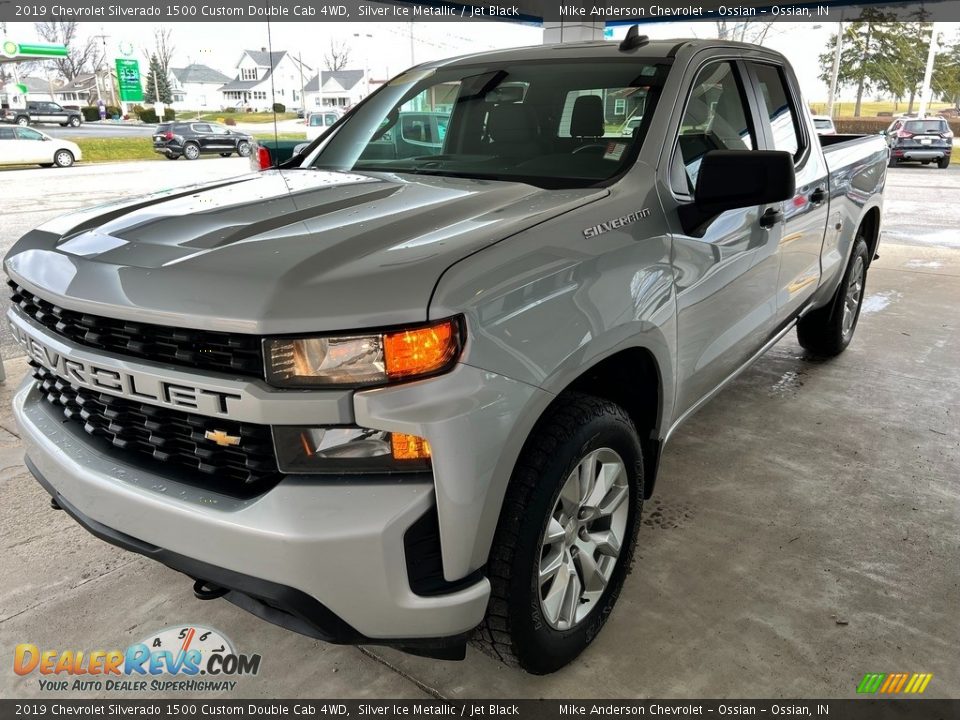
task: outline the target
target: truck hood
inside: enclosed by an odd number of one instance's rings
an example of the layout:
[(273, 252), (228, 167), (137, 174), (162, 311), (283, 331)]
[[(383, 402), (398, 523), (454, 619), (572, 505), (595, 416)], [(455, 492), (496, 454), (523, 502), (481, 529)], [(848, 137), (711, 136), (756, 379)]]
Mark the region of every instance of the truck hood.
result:
[(175, 189), (73, 213), (46, 224), (23, 237), (5, 258), (8, 275), (40, 296), (66, 308), (111, 317), (167, 325), (261, 334), (346, 330), (426, 320), (430, 297), (441, 274), (452, 264), (512, 234), (606, 195), (606, 189), (544, 190), (520, 183), (380, 173), (363, 174), (302, 170), (274, 170), (193, 187)]

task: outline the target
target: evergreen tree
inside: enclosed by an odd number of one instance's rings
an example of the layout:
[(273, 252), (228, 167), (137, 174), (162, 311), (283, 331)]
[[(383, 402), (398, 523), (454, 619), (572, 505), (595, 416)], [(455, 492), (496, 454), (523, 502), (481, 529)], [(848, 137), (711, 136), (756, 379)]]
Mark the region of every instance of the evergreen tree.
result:
[(152, 54), (150, 59), (149, 68), (146, 85), (145, 100), (147, 102), (153, 103), (158, 101), (167, 104), (172, 103), (172, 92), (170, 86), (169, 78), (164, 70), (156, 54)]

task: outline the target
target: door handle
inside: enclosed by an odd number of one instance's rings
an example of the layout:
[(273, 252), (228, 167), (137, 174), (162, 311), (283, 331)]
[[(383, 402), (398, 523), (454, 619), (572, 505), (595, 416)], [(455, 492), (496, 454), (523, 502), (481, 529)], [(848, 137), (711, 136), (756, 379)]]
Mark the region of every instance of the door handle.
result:
[(760, 226), (769, 229), (778, 223), (783, 221), (784, 217), (783, 213), (779, 208), (769, 208), (760, 216), (759, 221)]
[(823, 187), (818, 187), (812, 191), (809, 197), (810, 202), (814, 204), (820, 204), (824, 202), (826, 198), (826, 193)]

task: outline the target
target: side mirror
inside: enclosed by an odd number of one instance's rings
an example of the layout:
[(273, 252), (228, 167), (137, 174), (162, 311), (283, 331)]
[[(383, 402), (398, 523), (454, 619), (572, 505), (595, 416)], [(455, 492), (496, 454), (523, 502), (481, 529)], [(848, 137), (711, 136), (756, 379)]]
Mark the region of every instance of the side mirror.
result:
[(729, 210), (779, 202), (790, 199), (795, 194), (795, 181), (794, 160), (790, 153), (782, 151), (718, 150), (706, 153), (701, 160), (694, 195), (694, 202), (681, 208), (680, 219), (685, 232), (692, 234), (718, 215)]
[(44, 141), (50, 141), (53, 139), (47, 136), (41, 136), (41, 139)]
[(310, 145), (309, 141), (304, 143), (301, 143), (295, 146), (293, 150), (293, 157), (300, 154)]

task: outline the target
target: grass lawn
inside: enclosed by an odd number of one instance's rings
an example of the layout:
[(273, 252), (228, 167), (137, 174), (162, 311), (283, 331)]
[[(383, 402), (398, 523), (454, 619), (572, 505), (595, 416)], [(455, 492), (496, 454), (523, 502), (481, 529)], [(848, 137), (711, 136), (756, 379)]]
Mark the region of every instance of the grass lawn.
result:
[[(69, 139), (80, 146), (83, 156), (83, 162), (112, 162), (150, 160), (159, 160), (166, 159), (153, 151), (152, 141), (150, 137), (126, 138), (103, 138), (73, 137)], [(296, 133), (280, 133), (277, 137), (281, 140), (305, 140), (305, 135)], [(274, 139), (273, 133), (256, 133), (255, 138), (270, 140)]]
[[(177, 120), (199, 120), (223, 123), (230, 117), (238, 123), (272, 123), (275, 115), (271, 112), (211, 112), (198, 114), (195, 110), (177, 113)], [(298, 118), (295, 112), (276, 113), (277, 120), (289, 120)]]

